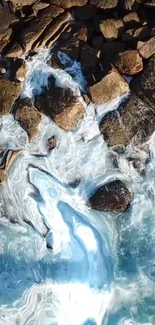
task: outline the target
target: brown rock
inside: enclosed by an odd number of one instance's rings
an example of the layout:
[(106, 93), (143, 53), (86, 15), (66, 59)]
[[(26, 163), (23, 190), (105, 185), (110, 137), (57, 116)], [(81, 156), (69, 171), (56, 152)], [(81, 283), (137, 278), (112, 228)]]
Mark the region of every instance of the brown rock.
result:
[(149, 40), (145, 42), (143, 42), (139, 41), (137, 45), (137, 49), (141, 56), (145, 59), (147, 59), (152, 56), (155, 52), (155, 36), (153, 37)]
[(152, 8), (155, 8), (155, 0), (144, 0), (144, 6)]
[(91, 100), (96, 104), (99, 105), (106, 103), (116, 98), (117, 97), (122, 95), (126, 93), (129, 89), (128, 83), (124, 80), (124, 79), (114, 67), (111, 67), (111, 68), (105, 76), (98, 82), (92, 86), (89, 87), (89, 92)]
[(100, 130), (104, 137), (104, 138), (108, 145), (114, 147), (114, 149), (120, 147), (124, 147), (130, 143), (133, 143), (134, 146), (138, 146), (146, 142), (155, 130), (155, 114), (150, 106), (148, 105), (138, 97), (136, 95), (132, 94), (125, 104), (115, 111), (109, 112), (103, 119), (100, 124)]
[(62, 8), (67, 9), (74, 6), (83, 6), (89, 1), (87, 0), (66, 0), (68, 1), (64, 0), (50, 0), (50, 3), (58, 6)]
[[(24, 48), (24, 52), (27, 53), (31, 50), (34, 45), (34, 44), (44, 31), (47, 26), (52, 22), (52, 20), (64, 11), (63, 9), (56, 6), (50, 5), (50, 6), (42, 10), (39, 16), (29, 21), (28, 25), (23, 30), (20, 34), (19, 37), (22, 39)], [(17, 55), (21, 50), (18, 46), (17, 44), (13, 45), (9, 51), (9, 56)], [(15, 47), (16, 45), (17, 49)]]
[(11, 110), (13, 104), (20, 94), (21, 90), (21, 85), (19, 82), (15, 81), (11, 81), (7, 78), (2, 76), (0, 76), (0, 113), (1, 117), (3, 115), (9, 114)]
[(22, 8), (23, 6), (27, 6), (31, 5), (37, 1), (35, 0), (10, 0), (15, 8)]
[(27, 99), (20, 100), (20, 101), (17, 105), (17, 109), (15, 114), (15, 118), (19, 123), (23, 129), (27, 132), (28, 135), (30, 140), (34, 138), (37, 135), (38, 131), (38, 125), (40, 124), (41, 118), (41, 114), (36, 110), (31, 101), (29, 98), (25, 98)]
[[(57, 35), (56, 39), (61, 36), (62, 31), (61, 27), (63, 27), (63, 26), (66, 22), (70, 20), (71, 16), (72, 15), (68, 12), (64, 12), (61, 16), (54, 20), (45, 30), (42, 34), (42, 36), (38, 46), (36, 47), (38, 48), (42, 48), (46, 46), (47, 46), (50, 41), (54, 36), (56, 33)], [(55, 42), (55, 39), (54, 40)]]
[(142, 74), (137, 78), (131, 82), (131, 87), (134, 93), (138, 96), (145, 102), (149, 105), (151, 105), (154, 111), (155, 105), (155, 62), (155, 53), (149, 60), (147, 65), (146, 65), (144, 70)]
[(150, 35), (150, 30), (145, 26), (146, 27), (141, 27), (137, 29), (130, 29), (124, 32), (123, 32), (122, 36), (122, 40), (124, 41), (139, 40), (146, 40)]
[(15, 22), (17, 22), (19, 20), (18, 17), (17, 17), (11, 12), (10, 11), (9, 7), (7, 3), (6, 3), (3, 5), (0, 4), (0, 40), (2, 36), (3, 37), (4, 37), (6, 33), (9, 28), (9, 26)]
[(26, 65), (24, 60), (22, 59), (17, 59), (13, 60), (13, 61), (11, 65), (11, 73), (13, 78), (16, 78), (23, 81), (25, 79), (26, 73)]
[(0, 184), (5, 182), (6, 178), (6, 174), (4, 169), (0, 169)]
[(97, 35), (93, 37), (92, 40), (92, 47), (96, 49), (102, 49), (104, 43), (104, 39), (103, 36), (99, 35)]
[(69, 56), (74, 59), (79, 60), (80, 54), (80, 47), (81, 41), (75, 37), (72, 37), (69, 41), (68, 43), (68, 41), (63, 43), (59, 48), (60, 51), (63, 52)]
[(76, 18), (79, 20), (88, 20), (93, 19), (94, 15), (95, 16), (97, 9), (97, 7), (89, 5), (87, 5), (80, 7), (76, 7)]
[(11, 37), (12, 32), (12, 28), (9, 28), (6, 32), (6, 34), (1, 38), (0, 43), (0, 54), (2, 52), (5, 47), (9, 42), (10, 37)]
[(119, 72), (123, 74), (130, 75), (134, 75), (142, 71), (143, 67), (143, 63), (142, 59), (139, 54), (138, 51), (134, 50), (128, 50), (124, 52), (119, 54), (117, 61), (116, 59), (115, 65)]
[(132, 12), (124, 16), (123, 21), (126, 28), (136, 28), (140, 26), (140, 20), (136, 12)]
[(4, 67), (0, 67), (0, 74), (5, 74), (6, 73), (6, 69)]
[(139, 6), (142, 2), (142, 0), (125, 0), (121, 1), (123, 2), (123, 7), (125, 10), (129, 10), (136, 11), (139, 9)]
[(56, 87), (56, 89), (54, 85), (55, 81), (55, 78), (54, 80), (53, 77), (49, 79), (49, 89), (46, 89), (41, 95), (37, 96), (36, 95), (35, 105), (37, 109), (41, 111), (46, 115), (52, 118), (57, 125), (63, 129), (67, 131), (72, 131), (76, 126), (78, 121), (82, 118), (83, 118), (85, 111), (83, 104), (74, 96), (72, 90), (68, 88), (62, 88)]
[(132, 195), (131, 193), (127, 188), (122, 181), (118, 180), (115, 180), (102, 186), (98, 188), (94, 195), (89, 199), (89, 206), (93, 209), (100, 211), (102, 211), (114, 213), (121, 213), (125, 211), (129, 205), (132, 199)]
[(122, 32), (124, 25), (122, 20), (114, 19), (108, 19), (100, 23), (100, 29), (104, 37), (109, 40), (110, 39), (117, 39), (121, 32)]
[(89, 0), (89, 2), (90, 4), (98, 7), (98, 8), (105, 9), (112, 9), (116, 7), (118, 3), (118, 0)]
[(88, 39), (88, 28), (85, 26), (83, 26), (75, 32), (74, 35), (75, 38), (79, 38), (78, 39), (86, 42)]
[(51, 60), (50, 62), (49, 62), (53, 69), (64, 69), (64, 66), (59, 59), (56, 53), (52, 53)]
[(36, 17), (39, 11), (44, 9), (45, 8), (49, 6), (49, 4), (47, 3), (35, 2), (32, 7), (33, 12)]

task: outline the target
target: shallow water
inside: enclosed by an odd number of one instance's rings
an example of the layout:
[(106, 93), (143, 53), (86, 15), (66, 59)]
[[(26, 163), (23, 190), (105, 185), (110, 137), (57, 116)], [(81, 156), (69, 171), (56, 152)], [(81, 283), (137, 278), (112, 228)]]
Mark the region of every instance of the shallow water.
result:
[[(1, 198), (0, 211), (1, 215), (0, 240), (0, 325), (29, 325), (33, 324), (42, 325), (155, 325), (155, 319), (155, 220), (154, 216), (155, 196), (155, 141), (153, 136), (150, 142), (151, 158), (144, 175), (140, 175), (126, 159), (126, 155), (118, 157), (118, 168), (113, 163), (114, 153), (107, 146), (99, 131), (98, 125), (101, 118), (109, 110), (116, 109), (123, 98), (119, 98), (103, 106), (95, 107), (92, 103), (87, 107), (85, 117), (77, 126), (74, 132), (66, 132), (57, 127), (49, 118), (43, 117), (38, 138), (29, 144), (26, 134), (14, 120), (11, 116), (2, 119), (0, 131), (0, 146), (6, 149), (19, 150), (24, 149), (10, 168), (7, 175), (7, 181), (1, 188)], [(49, 52), (45, 50), (27, 61), (27, 76), (23, 86), (22, 97), (28, 96), (33, 98), (36, 93), (40, 93), (47, 82), (49, 75), (53, 74), (57, 79), (57, 85), (64, 87), (70, 87), (82, 102), (81, 92), (85, 91), (86, 84), (81, 72), (80, 65), (60, 53), (60, 57), (67, 63), (66, 71), (54, 70), (46, 62), (49, 58)], [(132, 205), (123, 215), (116, 216), (91, 210), (86, 204), (89, 197), (96, 187), (117, 177), (125, 181), (127, 185), (134, 193)], [(46, 147), (47, 139), (54, 135), (57, 139), (57, 147), (48, 155)]]

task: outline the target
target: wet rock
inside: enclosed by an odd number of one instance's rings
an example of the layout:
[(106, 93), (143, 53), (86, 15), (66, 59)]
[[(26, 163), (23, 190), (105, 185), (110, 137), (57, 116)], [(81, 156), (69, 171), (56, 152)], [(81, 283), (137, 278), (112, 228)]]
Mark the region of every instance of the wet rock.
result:
[(80, 51), (81, 41), (75, 37), (72, 37), (69, 41), (69, 42), (67, 41), (60, 46), (59, 49), (62, 53), (63, 52), (69, 56), (73, 59), (79, 60), (80, 55)]
[(140, 21), (139, 17), (136, 12), (132, 12), (124, 16), (123, 21), (126, 29), (127, 27), (127, 29), (130, 28), (128, 29), (136, 28), (140, 26)]
[(119, 19), (108, 19), (100, 23), (100, 29), (104, 37), (109, 40), (117, 39), (120, 35), (124, 27), (123, 21)]
[(89, 2), (90, 4), (102, 9), (112, 9), (116, 7), (118, 3), (118, 0), (89, 0)]
[(83, 118), (85, 111), (83, 103), (79, 101), (80, 100), (76, 97), (75, 97), (71, 89), (67, 88), (63, 88), (55, 87), (55, 81), (52, 77), (49, 80), (49, 88), (44, 91), (41, 95), (37, 96), (36, 97), (35, 102), (35, 106), (46, 115), (52, 118), (52, 119), (58, 126), (67, 131), (70, 131), (74, 129), (81, 118)]
[(97, 9), (95, 6), (88, 5), (84, 5), (86, 6), (78, 7), (76, 9), (76, 19), (81, 20), (88, 20), (93, 19), (94, 15), (95, 16)]
[(64, 0), (49, 0), (50, 3), (56, 5), (65, 9), (72, 8), (70, 7), (77, 6), (83, 6), (87, 4), (88, 0), (66, 0), (68, 1)]
[(18, 59), (20, 58), (13, 60), (13, 61), (11, 65), (11, 74), (13, 78), (16, 78), (22, 81), (25, 79), (26, 73), (26, 65), (24, 60), (22, 59)]
[(19, 96), (21, 91), (21, 86), (20, 82), (16, 81), (12, 81), (5, 77), (1, 76), (0, 77), (0, 116), (5, 115), (10, 113), (12, 106), (15, 101)]
[(92, 47), (96, 49), (102, 49), (104, 43), (104, 39), (103, 36), (99, 35), (97, 35), (93, 37), (92, 40)]
[(143, 61), (138, 52), (139, 51), (133, 50), (127, 50), (127, 51), (120, 53), (117, 60), (116, 59), (115, 65), (119, 72), (123, 74), (130, 75), (132, 75), (131, 76), (136, 74), (143, 70)]
[(115, 180), (102, 186), (98, 188), (94, 195), (89, 199), (89, 206), (93, 209), (100, 211), (102, 211), (114, 213), (121, 213), (125, 211), (131, 202), (132, 198), (132, 194), (124, 184), (124, 183), (119, 180)]
[(155, 130), (155, 114), (151, 107), (134, 94), (132, 94), (125, 104), (115, 111), (108, 113), (103, 119), (100, 124), (100, 130), (103, 135), (105, 140), (109, 146), (111, 146), (115, 149), (119, 148), (123, 148), (131, 143), (135, 146), (141, 146), (144, 142), (148, 141), (149, 138)]
[(19, 123), (22, 128), (26, 131), (30, 140), (37, 136), (38, 131), (38, 127), (40, 123), (41, 119), (41, 115), (36, 109), (29, 98), (25, 98), (27, 99), (20, 100), (20, 101), (17, 105), (16, 109), (15, 118)]
[(124, 32), (123, 32), (121, 37), (123, 41), (142, 40), (147, 40), (150, 36), (150, 31), (146, 25), (145, 27), (141, 27), (137, 29), (129, 29)]
[(151, 39), (145, 42), (143, 42), (139, 41), (137, 45), (137, 49), (141, 56), (145, 59), (147, 59), (152, 56), (155, 52), (155, 37), (152, 37)]
[(52, 53), (51, 59), (50, 62), (48, 62), (52, 67), (54, 69), (62, 69), (63, 71), (64, 67), (64, 66), (61, 62), (56, 53)]
[(88, 91), (90, 95), (91, 100), (96, 104), (98, 105), (106, 103), (116, 98), (117, 97), (122, 95), (126, 93), (129, 89), (128, 83), (124, 80), (124, 79), (114, 67), (111, 67), (107, 74), (100, 81), (93, 85), (88, 88)]
[(52, 136), (52, 137), (48, 139), (47, 148), (50, 150), (54, 150), (52, 149), (56, 148), (56, 140), (55, 136)]
[(138, 96), (145, 102), (152, 106), (153, 110), (154, 110), (155, 104), (155, 86), (154, 88), (155, 82), (155, 53), (149, 60), (147, 65), (146, 65), (144, 70), (142, 74), (137, 78), (131, 82), (131, 87), (134, 93)]

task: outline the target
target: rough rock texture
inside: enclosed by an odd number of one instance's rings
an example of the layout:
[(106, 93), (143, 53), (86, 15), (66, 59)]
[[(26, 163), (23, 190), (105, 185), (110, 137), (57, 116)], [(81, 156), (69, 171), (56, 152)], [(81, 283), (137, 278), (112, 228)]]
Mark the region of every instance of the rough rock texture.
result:
[(147, 41), (145, 42), (141, 42), (139, 41), (137, 45), (137, 49), (142, 57), (142, 58), (147, 59), (152, 56), (155, 52), (155, 36), (153, 37)]
[(153, 111), (149, 105), (148, 105), (138, 97), (133, 94), (129, 98), (129, 100), (125, 103), (124, 107), (120, 107), (118, 110), (108, 113), (103, 119), (100, 124), (100, 130), (104, 137), (104, 138), (108, 145), (116, 148), (120, 147), (124, 147), (130, 143), (130, 142), (137, 146), (142, 144), (149, 139), (149, 138), (155, 130), (155, 111)]
[(152, 8), (155, 8), (155, 0), (144, 0), (144, 6)]
[(124, 25), (122, 20), (116, 19), (108, 19), (100, 23), (100, 29), (103, 35), (106, 39), (117, 39), (118, 37), (121, 33), (123, 29)]
[(69, 131), (73, 130), (76, 126), (78, 121), (82, 118), (83, 118), (85, 111), (83, 103), (80, 102), (77, 97), (74, 96), (72, 90), (68, 88), (63, 88), (55, 87), (55, 81), (52, 77), (49, 80), (49, 89), (46, 89), (41, 95), (37, 96), (36, 95), (35, 105), (37, 109), (41, 111), (46, 115), (52, 118), (57, 125), (67, 131)]
[(144, 70), (142, 74), (131, 83), (131, 87), (134, 93), (135, 93), (143, 100), (147, 103), (152, 106), (153, 110), (155, 106), (155, 53), (149, 60), (149, 61)]
[(93, 85), (89, 87), (89, 91), (90, 97), (94, 103), (98, 105), (106, 103), (114, 99), (115, 98), (124, 94), (129, 90), (129, 88), (128, 84), (113, 66), (104, 77), (100, 81)]
[(123, 21), (126, 29), (127, 28), (136, 28), (140, 26), (140, 19), (138, 15), (136, 14), (138, 13), (132, 12), (124, 16)]
[(125, 41), (140, 40), (144, 41), (142, 40), (147, 40), (150, 36), (150, 32), (147, 26), (145, 27), (141, 27), (137, 29), (129, 29), (122, 33), (122, 40)]
[(130, 75), (134, 75), (142, 71), (143, 67), (143, 63), (142, 59), (139, 54), (138, 51), (134, 50), (128, 50), (124, 52), (119, 54), (117, 61), (116, 59), (115, 65), (119, 72), (123, 74)]
[(49, 1), (52, 5), (53, 4), (66, 9), (74, 6), (83, 6), (89, 1), (87, 0), (66, 0), (68, 1), (64, 0), (51, 0)]
[(118, 0), (89, 0), (89, 3), (98, 7), (98, 8), (105, 9), (112, 9), (116, 7), (118, 3)]
[(0, 116), (3, 115), (9, 114), (11, 111), (12, 106), (15, 101), (19, 96), (21, 91), (21, 86), (20, 82), (16, 81), (12, 81), (5, 77), (1, 76), (0, 77)]
[(27, 99), (20, 100), (18, 104), (17, 105), (16, 113), (15, 114), (15, 118), (19, 123), (21, 126), (27, 133), (30, 140), (34, 138), (37, 135), (38, 131), (38, 127), (41, 120), (41, 115), (36, 109), (29, 98), (25, 98)]
[(81, 42), (78, 38), (74, 37), (72, 37), (69, 41), (68, 43), (68, 41), (64, 43), (61, 45), (60, 45), (59, 49), (62, 53), (63, 52), (69, 56), (74, 59), (79, 60), (80, 54), (80, 46)]
[(15, 8), (22, 8), (20, 7), (31, 5), (37, 1), (35, 0), (11, 0), (12, 3)]
[(104, 185), (97, 189), (97, 190), (93, 196), (89, 199), (89, 204), (91, 208), (100, 211), (102, 211), (114, 213), (121, 213), (125, 211), (129, 205), (132, 199), (132, 195), (131, 193), (123, 183), (119, 180), (115, 180), (111, 182)]

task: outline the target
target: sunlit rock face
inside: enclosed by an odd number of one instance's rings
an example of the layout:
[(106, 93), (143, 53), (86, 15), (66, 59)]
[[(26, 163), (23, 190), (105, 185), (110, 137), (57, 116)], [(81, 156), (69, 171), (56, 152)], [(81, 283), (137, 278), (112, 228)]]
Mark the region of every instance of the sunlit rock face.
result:
[[(123, 98), (118, 98), (107, 104), (96, 106), (91, 103), (86, 106), (81, 95), (86, 88), (80, 64), (59, 52), (60, 61), (66, 64), (66, 70), (53, 69), (48, 63), (51, 58), (49, 51), (45, 50), (26, 60), (26, 78), (22, 85), (21, 99), (30, 98), (34, 109), (35, 98), (41, 94), (48, 86), (49, 77), (54, 76), (57, 87), (71, 90), (74, 97), (78, 99), (86, 111), (72, 131), (67, 132), (42, 112), (41, 118), (36, 137), (30, 141), (25, 128), (16, 121), (11, 115), (5, 116), (1, 119), (0, 137), (0, 145), (2, 149), (0, 157), (0, 168), (7, 165), (6, 181), (0, 188), (0, 217), (0, 324), (43, 325), (154, 325), (155, 318), (154, 283), (155, 278), (154, 263), (155, 252), (154, 243), (154, 192), (155, 182), (154, 169), (155, 165), (154, 144), (153, 136), (149, 142), (151, 157), (143, 176), (138, 173), (128, 158), (131, 154), (130, 146), (121, 154), (115, 152), (108, 146), (99, 130), (99, 126), (104, 114), (117, 108)], [(124, 209), (104, 212), (93, 209), (87, 204), (97, 189), (101, 188), (107, 184), (116, 183), (116, 179), (119, 185), (116, 189), (122, 189), (125, 205)], [(11, 150), (17, 151), (15, 159), (9, 158), (8, 154)], [(138, 151), (138, 159), (144, 159), (144, 152)]]

